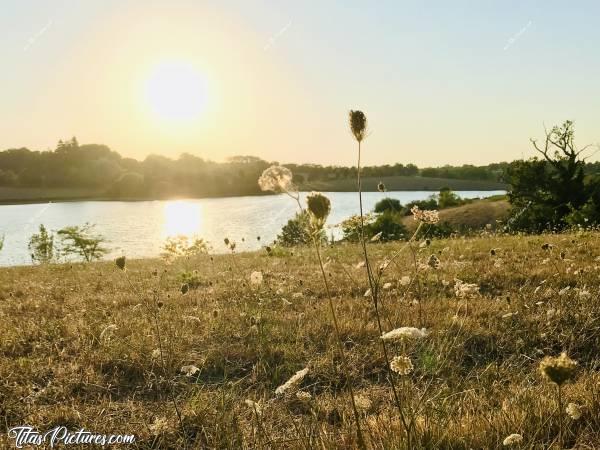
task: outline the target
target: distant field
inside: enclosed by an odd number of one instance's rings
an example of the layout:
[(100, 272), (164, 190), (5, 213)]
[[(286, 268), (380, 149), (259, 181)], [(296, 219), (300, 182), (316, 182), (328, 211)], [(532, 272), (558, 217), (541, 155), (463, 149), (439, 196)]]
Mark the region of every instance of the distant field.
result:
[[(447, 187), (453, 190), (502, 190), (507, 189), (507, 185), (498, 182), (475, 180), (463, 180), (440, 178), (414, 177), (403, 176), (394, 176), (390, 177), (379, 177), (363, 178), (362, 185), (364, 191), (377, 191), (377, 185), (381, 180), (385, 185), (387, 190), (391, 191), (416, 190), (425, 190), (438, 191), (443, 188)], [(356, 190), (356, 179), (345, 179), (341, 180), (319, 181), (300, 183), (301, 190), (307, 190), (343, 192), (350, 192)]]

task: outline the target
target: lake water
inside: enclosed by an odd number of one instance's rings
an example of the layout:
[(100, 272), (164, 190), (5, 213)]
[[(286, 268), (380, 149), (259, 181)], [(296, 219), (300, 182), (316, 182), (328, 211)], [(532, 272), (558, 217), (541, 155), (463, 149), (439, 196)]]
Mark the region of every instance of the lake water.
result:
[[(124, 254), (132, 258), (158, 256), (166, 238), (178, 235), (196, 235), (209, 241), (214, 253), (226, 251), (222, 240), (226, 237), (236, 242), (238, 251), (255, 250), (272, 242), (287, 220), (293, 216), (297, 209), (296, 203), (285, 195), (270, 195), (204, 199), (129, 202), (107, 201), (92, 201), (15, 205), (0, 205), (0, 236), (5, 235), (4, 249), (0, 251), (0, 266), (31, 264), (27, 246), (30, 236), (37, 231), (40, 224), (53, 231), (71, 225), (96, 224), (95, 230), (107, 239), (107, 247), (111, 250), (105, 258), (113, 258)], [(358, 194), (351, 192), (326, 192), (332, 203), (332, 211), (327, 224), (334, 225), (359, 211)], [(365, 212), (372, 210), (376, 202), (387, 196), (398, 199), (403, 204), (413, 200), (425, 199), (433, 193), (428, 191), (380, 192), (363, 193), (363, 205)], [(485, 197), (504, 193), (504, 191), (460, 191), (456, 193), (464, 198)], [(339, 235), (337, 229), (332, 229), (333, 233)]]

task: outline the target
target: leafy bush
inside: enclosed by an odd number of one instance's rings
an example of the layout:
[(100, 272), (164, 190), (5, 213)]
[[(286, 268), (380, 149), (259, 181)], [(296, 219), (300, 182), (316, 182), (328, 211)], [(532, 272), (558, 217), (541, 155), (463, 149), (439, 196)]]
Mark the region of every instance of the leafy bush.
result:
[(402, 206), (399, 200), (392, 198), (386, 197), (376, 203), (374, 210), (377, 213), (382, 213), (388, 211), (395, 212), (399, 212), (402, 210)]
[(378, 215), (374, 221), (365, 227), (365, 234), (371, 237), (381, 233), (379, 240), (383, 242), (403, 239), (407, 237), (408, 231), (401, 221), (402, 215), (396, 212), (387, 211)]
[(182, 271), (179, 275), (179, 279), (182, 284), (186, 284), (190, 289), (196, 289), (202, 286), (209, 285), (206, 281), (202, 280), (197, 270), (192, 271)]
[(96, 259), (100, 259), (108, 250), (101, 245), (106, 241), (104, 237), (100, 235), (94, 235), (92, 232), (94, 225), (87, 223), (82, 226), (69, 226), (62, 229), (57, 232), (61, 240), (61, 251), (65, 256), (76, 255), (83, 257), (86, 262), (90, 262)]
[(190, 238), (184, 235), (177, 235), (179, 236), (169, 237), (163, 245), (161, 255), (165, 258), (190, 257), (195, 255), (208, 253), (209, 249), (208, 243), (201, 238), (196, 237)]
[[(424, 224), (420, 229), (416, 236), (417, 239), (432, 238), (448, 238), (453, 234), (459, 232), (450, 223), (446, 222), (439, 222), (435, 224)], [(462, 230), (466, 232), (468, 230)]]
[[(361, 220), (360, 215), (353, 215), (340, 223), (339, 226), (341, 228), (343, 235), (343, 239), (352, 242), (358, 242), (360, 238)], [(365, 228), (365, 238), (370, 238), (374, 235), (368, 235), (368, 229), (369, 225), (375, 221), (377, 217), (375, 214), (369, 213), (364, 215), (363, 219)]]
[(508, 167), (506, 176), (511, 185), (509, 197), (512, 207), (511, 216), (508, 221), (507, 231), (516, 231), (540, 232), (548, 230), (562, 230), (571, 225), (594, 225), (600, 222), (600, 178), (596, 176), (585, 176), (585, 158), (580, 156), (587, 147), (579, 149), (574, 144), (574, 122), (566, 121), (560, 127), (556, 126), (546, 132), (544, 143), (539, 145), (536, 140), (531, 140), (535, 149), (543, 159), (533, 158), (526, 161), (515, 161)]
[(437, 199), (439, 209), (449, 208), (450, 207), (459, 206), (466, 203), (466, 201), (462, 199), (455, 193), (448, 188), (444, 188), (440, 190), (438, 197), (438, 201)]
[(54, 236), (52, 232), (48, 232), (44, 225), (42, 223), (39, 227), (39, 233), (33, 234), (29, 241), (28, 248), (33, 262), (37, 262), (41, 264), (50, 263), (54, 258)]
[[(388, 211), (381, 214), (375, 214), (371, 213), (364, 215), (364, 234), (365, 240), (369, 240), (374, 236), (381, 233), (379, 240), (384, 241), (400, 240), (407, 236), (407, 228), (401, 223), (402, 214), (395, 212)], [(359, 241), (360, 237), (360, 231), (361, 225), (360, 216), (356, 215), (343, 221), (340, 225), (345, 240), (353, 242)]]
[[(299, 245), (306, 245), (312, 243), (312, 239), (310, 231), (311, 228), (310, 217), (307, 211), (300, 212), (297, 212), (293, 218), (288, 220), (287, 224), (283, 226), (275, 241), (276, 244), (285, 247), (291, 247)], [(326, 236), (324, 230), (321, 228), (318, 232), (319, 236), (318, 238), (322, 241), (326, 241)]]
[(411, 215), (410, 211), (412, 207), (417, 206), (422, 210), (434, 210), (438, 209), (438, 203), (434, 195), (431, 195), (428, 199), (422, 200), (417, 200), (409, 202), (405, 207), (404, 215)]

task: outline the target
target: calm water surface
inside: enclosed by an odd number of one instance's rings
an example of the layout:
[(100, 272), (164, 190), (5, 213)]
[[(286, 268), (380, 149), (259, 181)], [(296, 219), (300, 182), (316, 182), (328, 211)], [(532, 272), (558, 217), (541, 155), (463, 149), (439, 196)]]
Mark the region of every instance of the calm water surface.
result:
[[(225, 252), (223, 240), (226, 236), (237, 242), (238, 251), (254, 250), (273, 241), (283, 225), (294, 215), (298, 205), (288, 197), (281, 195), (204, 199), (130, 202), (106, 201), (93, 201), (18, 205), (0, 205), (0, 236), (5, 235), (4, 249), (0, 251), (0, 266), (31, 264), (27, 246), (30, 236), (37, 231), (41, 223), (51, 230), (56, 230), (69, 225), (82, 225), (87, 222), (96, 224), (96, 231), (107, 238), (107, 247), (111, 250), (105, 258), (111, 258), (124, 254), (132, 258), (158, 256), (166, 238), (178, 235), (199, 236), (209, 241), (213, 252)], [(326, 193), (332, 203), (332, 211), (327, 224), (334, 225), (359, 211), (358, 194), (350, 192), (330, 192)], [(386, 196), (396, 198), (403, 204), (413, 200), (425, 199), (433, 193), (428, 191), (363, 193), (364, 212), (372, 210), (376, 202)], [(456, 193), (464, 198), (485, 197), (504, 193), (504, 191), (460, 191)], [(338, 229), (332, 229), (333, 235), (339, 235)]]

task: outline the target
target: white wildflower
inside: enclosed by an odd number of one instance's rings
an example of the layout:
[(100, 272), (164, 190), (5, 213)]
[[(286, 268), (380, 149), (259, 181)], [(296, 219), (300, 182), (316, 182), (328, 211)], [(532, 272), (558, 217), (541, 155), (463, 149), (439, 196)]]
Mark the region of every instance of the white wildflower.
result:
[(475, 284), (470, 283), (466, 283), (458, 279), (455, 279), (455, 284), (454, 288), (456, 297), (461, 298), (472, 298), (478, 295), (479, 291), (479, 286)]
[(295, 373), (288, 381), (287, 381), (282, 385), (278, 387), (275, 391), (275, 395), (283, 395), (291, 390), (295, 390), (309, 371), (307, 367)]
[(409, 357), (405, 356), (395, 356), (390, 363), (390, 368), (395, 372), (401, 375), (407, 375), (411, 373), (414, 368), (412, 363)]
[(196, 374), (200, 371), (200, 369), (194, 365), (186, 365), (181, 367), (180, 371), (187, 376), (192, 376)]
[(255, 286), (259, 286), (262, 284), (263, 280), (263, 275), (261, 271), (253, 271), (250, 276), (250, 283)]
[(292, 173), (288, 168), (281, 166), (276, 166), (274, 165), (264, 170), (258, 181), (258, 183), (262, 191), (285, 192), (295, 191), (296, 189), (292, 182)]
[(410, 276), (406, 276), (408, 275), (404, 276), (400, 279), (400, 283), (402, 286), (406, 286), (410, 284), (411, 280)]
[(418, 339), (426, 337), (428, 333), (425, 328), (420, 329), (412, 327), (401, 327), (385, 333), (381, 337), (382, 340), (388, 341), (392, 341), (405, 338), (409, 338)]
[(572, 420), (576, 421), (576, 420), (580, 419), (582, 415), (582, 411), (580, 406), (578, 404), (574, 403), (569, 403), (566, 408), (566, 412)]
[(505, 446), (511, 446), (520, 444), (523, 440), (523, 437), (519, 434), (511, 434), (504, 439), (503, 444)]
[(438, 211), (434, 210), (422, 210), (416, 205), (411, 208), (411, 212), (415, 221), (419, 221), (428, 224), (436, 224), (439, 220), (439, 215)]

